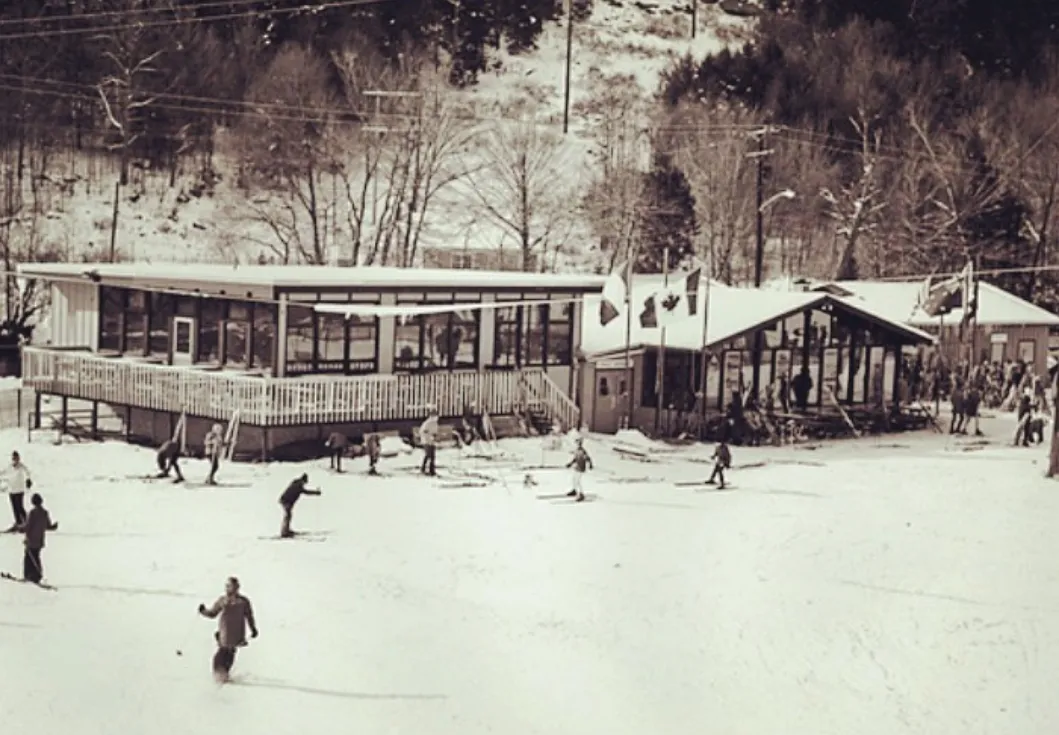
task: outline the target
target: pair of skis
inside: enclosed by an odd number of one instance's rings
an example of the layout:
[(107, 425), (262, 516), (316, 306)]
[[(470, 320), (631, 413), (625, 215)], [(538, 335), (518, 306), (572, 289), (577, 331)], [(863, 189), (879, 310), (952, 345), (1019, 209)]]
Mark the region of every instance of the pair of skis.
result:
[(0, 579), (25, 584), (31, 584), (45, 590), (56, 591), (57, 588), (45, 582), (33, 582), (15, 576), (7, 572), (0, 572)]

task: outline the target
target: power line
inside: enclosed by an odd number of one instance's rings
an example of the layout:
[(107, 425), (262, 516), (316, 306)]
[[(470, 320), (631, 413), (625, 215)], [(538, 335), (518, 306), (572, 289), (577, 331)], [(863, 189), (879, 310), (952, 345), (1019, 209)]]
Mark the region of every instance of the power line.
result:
[(38, 31), (0, 34), (0, 42), (5, 41), (25, 39), (35, 39), (76, 35), (113, 33), (125, 31), (138, 31), (148, 28), (164, 28), (192, 24), (202, 24), (244, 18), (256, 18), (318, 11), (337, 8), (367, 6), (391, 2), (396, 0), (331, 0), (320, 5), (278, 9), (266, 9), (250, 12), (225, 13), (206, 17), (175, 18), (163, 21), (140, 21), (115, 25), (96, 27), (63, 28)]
[(42, 15), (34, 17), (11, 19), (0, 19), (0, 28), (12, 25), (30, 25), (40, 23), (52, 23), (68, 21), (80, 21), (111, 17), (125, 17), (141, 15), (170, 13), (179, 11), (194, 12), (204, 9), (237, 7), (242, 6), (259, 5), (268, 0), (225, 0), (199, 3), (178, 8), (168, 7), (131, 8), (113, 11), (98, 11), (79, 14), (57, 15)]

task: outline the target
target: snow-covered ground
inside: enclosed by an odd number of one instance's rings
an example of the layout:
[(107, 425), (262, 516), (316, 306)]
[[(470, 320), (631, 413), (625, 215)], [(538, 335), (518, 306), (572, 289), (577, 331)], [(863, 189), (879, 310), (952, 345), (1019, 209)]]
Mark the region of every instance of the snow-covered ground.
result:
[[(0, 432), (0, 445), (21, 450), (61, 530), (51, 535), (43, 561), (57, 592), (0, 582), (0, 719), (8, 731), (84, 735), (148, 732), (273, 734), (331, 732), (459, 734), (599, 733), (876, 735), (957, 733), (1059, 733), (1059, 557), (1055, 545), (1056, 484), (1041, 477), (1046, 451), (1009, 448), (1010, 418), (984, 422), (992, 446), (924, 434), (845, 442), (816, 449), (735, 449), (734, 490), (704, 491), (675, 484), (705, 477), (710, 447), (652, 452), (654, 463), (619, 458), (611, 439), (587, 438), (597, 466), (585, 486), (599, 500), (578, 506), (534, 497), (569, 487), (560, 470), (536, 471), (539, 487), (524, 488), (517, 464), (467, 460), (464, 468), (506, 480), (486, 487), (446, 487), (408, 472), (417, 456), (385, 461), (390, 478), (366, 478), (358, 462), (345, 477), (329, 474), (320, 464), (223, 467), (224, 487), (212, 491), (124, 478), (151, 470), (153, 453), (119, 444), (52, 446), (42, 432), (28, 445), (22, 432)], [(217, 689), (209, 676), (213, 623), (196, 616), (196, 605), (216, 599), (229, 574), (239, 575), (257, 611), (262, 636), (240, 652), (235, 671), (243, 683)], [(322, 498), (304, 498), (295, 512), (296, 528), (328, 532), (323, 542), (262, 540), (279, 527), (278, 493), (303, 469), (325, 490)], [(20, 539), (0, 536), (0, 561), (10, 571), (20, 565)], [(506, 442), (503, 449), (540, 464), (540, 441)], [(205, 468), (189, 460), (184, 471), (197, 481)], [(441, 465), (456, 466), (452, 452), (441, 452)]]

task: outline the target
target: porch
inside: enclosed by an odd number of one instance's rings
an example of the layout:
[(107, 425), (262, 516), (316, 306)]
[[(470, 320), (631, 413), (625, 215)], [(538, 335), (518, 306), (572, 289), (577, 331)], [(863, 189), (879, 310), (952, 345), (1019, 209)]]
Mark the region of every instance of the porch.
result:
[(471, 402), (493, 415), (511, 414), (517, 406), (561, 421), (566, 428), (580, 425), (580, 409), (542, 367), (508, 371), (461, 370), (381, 375), (311, 375), (283, 378), (206, 366), (175, 366), (116, 356), (108, 357), (83, 349), (64, 349), (27, 346), (23, 348), (23, 385), (37, 392), (104, 404), (227, 422), (238, 412), (240, 423), (263, 428), (329, 425), (398, 423), (422, 420), (433, 405), (443, 419), (462, 416), (465, 404)]

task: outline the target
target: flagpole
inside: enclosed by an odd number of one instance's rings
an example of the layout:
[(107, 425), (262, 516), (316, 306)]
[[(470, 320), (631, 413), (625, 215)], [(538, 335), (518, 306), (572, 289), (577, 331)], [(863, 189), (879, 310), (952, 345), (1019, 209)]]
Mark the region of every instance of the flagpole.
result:
[[(703, 320), (701, 360), (702, 364), (701, 379), (701, 396), (702, 394), (700, 429), (700, 440), (705, 440), (708, 395), (707, 388), (709, 357), (707, 353), (708, 347), (708, 323), (710, 303), (710, 296), (712, 275), (711, 260), (707, 260), (704, 270), (705, 280), (705, 288), (703, 306)], [(706, 255), (709, 259), (709, 250)]]
[(634, 257), (631, 243), (627, 253), (625, 280), (625, 305), (626, 311), (625, 344), (624, 356), (625, 360), (625, 404), (626, 414), (624, 418), (625, 428), (628, 429), (632, 427), (634, 406), (633, 369), (631, 358), (632, 309), (633, 265)]
[(971, 354), (969, 362), (969, 368), (973, 371), (979, 360), (978, 356), (977, 333), (978, 324), (979, 290), (979, 256), (976, 255), (973, 260), (972, 283), (974, 296), (973, 298), (974, 308), (971, 319), (972, 323), (971, 340)]
[[(666, 341), (666, 329), (664, 324), (661, 329), (661, 333), (658, 358), (656, 368), (656, 410), (654, 426), (654, 432), (657, 437), (660, 429), (661, 418), (664, 402)], [(669, 274), (668, 263), (669, 247), (663, 249), (663, 289), (668, 289), (668, 280)]]

